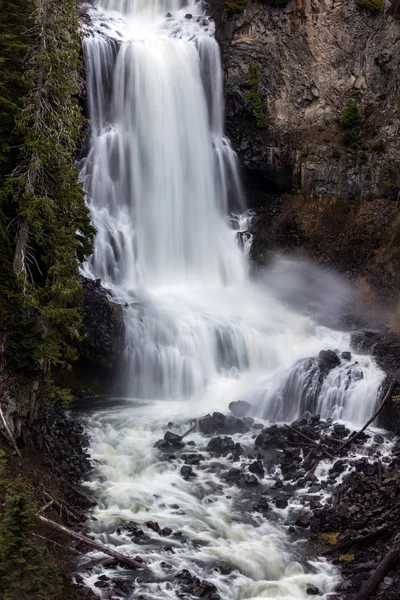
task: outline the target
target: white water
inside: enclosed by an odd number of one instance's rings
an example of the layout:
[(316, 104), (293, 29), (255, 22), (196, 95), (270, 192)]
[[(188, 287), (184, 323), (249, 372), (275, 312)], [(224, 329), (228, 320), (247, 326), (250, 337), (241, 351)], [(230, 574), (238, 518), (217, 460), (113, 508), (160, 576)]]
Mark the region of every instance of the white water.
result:
[[(97, 12), (92, 10), (93, 28), (84, 43), (92, 133), (88, 154), (81, 167), (93, 221), (97, 229), (94, 255), (82, 270), (87, 276), (99, 278), (125, 306), (126, 332), (125, 401), (112, 400), (88, 418), (93, 457), (100, 462), (91, 485), (100, 501), (91, 528), (105, 541), (121, 546), (119, 550), (142, 555), (160, 579), (166, 578), (163, 560), (173, 574), (184, 568), (215, 583), (223, 600), (260, 598), (305, 599), (307, 586), (316, 584), (324, 597), (333, 589), (335, 578), (332, 568), (322, 561), (303, 567), (297, 561), (297, 549), (290, 546), (284, 532), (259, 516), (242, 516), (236, 503), (238, 492), (221, 482), (211, 467), (189, 483), (179, 476), (179, 461), (162, 462), (153, 446), (170, 420), (183, 421), (215, 410), (226, 411), (231, 400), (244, 399), (256, 406), (260, 419), (290, 420), (309, 410), (359, 425), (373, 412), (382, 374), (369, 357), (355, 357), (331, 371), (319, 390), (311, 361), (323, 349), (349, 350), (349, 335), (326, 328), (283, 304), (272, 287), (249, 279), (246, 259), (250, 240), (240, 249), (237, 232), (247, 230), (249, 216), (228, 218), (229, 211), (240, 211), (243, 204), (236, 157), (223, 133), (222, 79), (219, 52), (213, 25), (204, 15), (200, 4), (180, 8), (179, 0), (104, 0)], [(183, 532), (190, 542), (152, 540), (151, 545), (141, 546), (115, 531), (117, 525), (130, 520), (140, 523), (153, 520)], [(176, 585), (165, 583), (138, 583), (136, 593), (152, 599), (176, 598)], [(223, 575), (212, 569), (222, 560), (236, 567), (231, 575)], [(87, 583), (94, 584), (99, 572), (87, 574)], [(174, 553), (164, 548), (169, 542), (176, 548)], [(200, 448), (207, 443), (196, 435)], [(162, 16), (167, 9), (173, 17)]]

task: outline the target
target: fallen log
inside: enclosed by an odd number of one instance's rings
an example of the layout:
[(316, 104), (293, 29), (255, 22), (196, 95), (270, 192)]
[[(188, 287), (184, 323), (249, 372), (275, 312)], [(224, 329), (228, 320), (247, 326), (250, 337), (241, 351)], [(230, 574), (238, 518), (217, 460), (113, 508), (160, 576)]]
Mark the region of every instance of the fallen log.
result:
[(309, 442), (316, 448), (320, 449), (326, 456), (334, 460), (334, 456), (323, 448), (320, 443), (317, 442), (295, 428), (289, 425), (285, 424), (285, 427), (303, 438)]
[(359, 431), (354, 434), (339, 447), (336, 451), (338, 453), (341, 451), (354, 441), (360, 434), (364, 432), (371, 423), (378, 417), (384, 406), (387, 401), (390, 397), (396, 382), (396, 380), (392, 380), (392, 381), (382, 401), (377, 409), (373, 415)]
[(354, 596), (353, 600), (370, 600), (370, 599), (378, 588), (379, 585), (383, 579), (396, 565), (400, 558), (400, 541), (398, 540), (395, 546), (380, 563), (369, 579), (367, 581), (359, 592)]
[(138, 561), (127, 555), (121, 554), (121, 553), (102, 544), (96, 540), (93, 540), (81, 534), (75, 532), (64, 526), (38, 514), (37, 515), (38, 520), (44, 524), (77, 540), (84, 543), (90, 547), (111, 557), (124, 564), (136, 569), (140, 569), (149, 568), (145, 564)]
[(195, 421), (191, 427), (184, 433), (182, 434), (181, 438), (183, 438), (185, 437), (195, 430), (197, 426), (197, 421)]

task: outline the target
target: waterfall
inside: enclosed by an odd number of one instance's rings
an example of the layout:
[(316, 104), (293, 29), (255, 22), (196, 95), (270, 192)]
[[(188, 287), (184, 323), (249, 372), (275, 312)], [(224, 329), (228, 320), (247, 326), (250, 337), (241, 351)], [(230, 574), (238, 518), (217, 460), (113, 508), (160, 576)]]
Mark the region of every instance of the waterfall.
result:
[[(91, 13), (91, 25), (84, 46), (91, 139), (80, 171), (96, 232), (94, 255), (81, 267), (84, 276), (101, 279), (116, 300), (125, 306), (126, 350), (123, 380), (124, 399), (110, 399), (107, 407), (91, 413), (87, 422), (92, 438), (92, 455), (99, 463), (91, 485), (100, 500), (92, 524), (92, 532), (122, 546), (129, 554), (142, 553), (142, 548), (115, 529), (123, 521), (143, 523), (153, 518), (184, 532), (192, 545), (179, 545), (168, 559), (172, 569), (189, 568), (215, 582), (222, 598), (306, 598), (305, 582), (313, 583), (326, 593), (333, 589), (334, 573), (329, 565), (316, 561), (313, 572), (304, 570), (289, 550), (285, 534), (268, 522), (246, 523), (235, 510), (235, 497), (215, 493), (219, 478), (210, 471), (199, 473), (196, 485), (182, 481), (175, 464), (159, 463), (153, 442), (162, 434), (168, 421), (197, 417), (214, 410), (227, 410), (230, 401), (244, 399), (255, 405), (259, 419), (292, 420), (308, 410), (360, 425), (372, 413), (383, 375), (370, 357), (358, 356), (341, 360), (321, 383), (316, 356), (323, 349), (349, 350), (349, 335), (323, 326), (310, 317), (291, 308), (274, 293), (274, 286), (249, 278), (247, 259), (251, 239), (236, 156), (224, 134), (221, 61), (213, 24), (200, 2), (188, 5), (178, 0), (103, 0)], [(138, 583), (138, 591), (151, 599), (176, 598), (174, 586), (168, 580), (161, 584)], [(146, 549), (146, 559), (156, 571), (162, 569), (167, 551), (154, 545)], [(216, 575), (211, 568), (216, 559), (234, 564), (241, 576)], [(93, 586), (98, 574), (88, 574), (86, 583)], [(195, 443), (205, 445), (199, 434)]]

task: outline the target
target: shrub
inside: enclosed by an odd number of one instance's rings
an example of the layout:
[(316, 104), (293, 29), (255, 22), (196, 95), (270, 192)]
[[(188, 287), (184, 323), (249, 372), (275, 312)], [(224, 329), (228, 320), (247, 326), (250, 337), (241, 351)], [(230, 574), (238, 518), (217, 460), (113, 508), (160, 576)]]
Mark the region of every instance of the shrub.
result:
[(256, 119), (257, 127), (264, 128), (268, 126), (268, 120), (265, 114), (265, 104), (262, 98), (260, 88), (260, 69), (258, 64), (251, 65), (247, 74), (246, 75), (246, 80), (250, 87), (250, 92), (246, 94), (245, 98), (253, 105), (252, 114)]
[(356, 0), (356, 4), (361, 8), (364, 8), (374, 12), (381, 11), (384, 9), (384, 0)]
[(372, 152), (379, 153), (381, 154), (386, 152), (386, 145), (384, 141), (380, 140), (378, 140), (371, 145), (371, 148)]
[(225, 3), (225, 8), (228, 12), (233, 13), (241, 12), (245, 9), (248, 2), (248, 0), (226, 0)]
[(362, 117), (357, 105), (353, 99), (349, 99), (342, 113), (340, 122), (342, 130), (342, 140), (344, 144), (354, 149), (363, 149), (365, 145), (362, 139)]

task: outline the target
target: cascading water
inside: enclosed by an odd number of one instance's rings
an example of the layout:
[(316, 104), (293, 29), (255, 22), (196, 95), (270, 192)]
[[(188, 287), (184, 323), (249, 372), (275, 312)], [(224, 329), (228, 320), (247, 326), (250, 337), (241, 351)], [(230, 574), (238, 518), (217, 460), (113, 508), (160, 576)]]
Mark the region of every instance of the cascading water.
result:
[[(132, 520), (140, 524), (153, 519), (183, 533), (188, 543), (174, 541), (172, 552), (156, 542), (145, 547), (146, 561), (161, 580), (166, 560), (173, 573), (185, 567), (214, 583), (224, 599), (260, 598), (305, 599), (307, 584), (314, 583), (325, 595), (333, 589), (335, 576), (330, 566), (320, 561), (305, 570), (296, 560), (297, 553), (289, 551), (286, 534), (261, 518), (243, 516), (237, 511), (237, 493), (221, 482), (213, 469), (199, 473), (195, 483), (182, 480), (174, 463), (159, 462), (154, 445), (169, 420), (197, 417), (214, 410), (226, 410), (231, 400), (244, 399), (257, 406), (260, 418), (287, 421), (308, 410), (360, 424), (374, 408), (382, 374), (369, 357), (356, 357), (335, 367), (321, 385), (313, 358), (324, 348), (348, 350), (349, 336), (322, 326), (286, 307), (266, 285), (249, 280), (246, 261), (250, 240), (246, 233), (248, 217), (227, 217), (230, 211), (241, 212), (243, 203), (236, 157), (223, 133), (222, 74), (213, 23), (203, 14), (201, 3), (183, 6), (179, 0), (103, 0), (99, 8), (91, 11), (92, 29), (84, 44), (92, 134), (90, 146), (81, 171), (97, 235), (94, 255), (82, 268), (85, 275), (99, 279), (124, 306), (126, 330), (125, 400), (115, 399), (86, 418), (92, 438), (92, 456), (99, 462), (93, 480), (89, 483), (100, 501), (91, 524), (93, 532), (131, 554), (143, 553), (143, 548), (116, 528), (122, 522)], [(137, 583), (137, 593), (152, 599), (177, 598), (175, 586), (168, 581)], [(216, 561), (225, 561), (237, 569), (228, 575), (214, 571)], [(85, 575), (88, 585), (94, 584), (99, 572)], [(196, 442), (201, 448), (205, 441), (196, 433)]]

